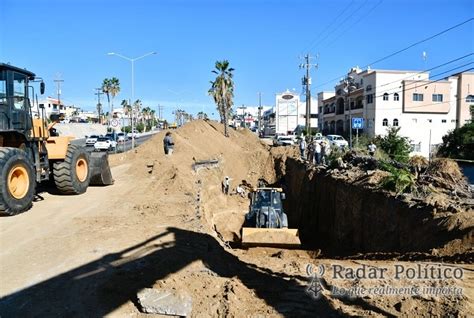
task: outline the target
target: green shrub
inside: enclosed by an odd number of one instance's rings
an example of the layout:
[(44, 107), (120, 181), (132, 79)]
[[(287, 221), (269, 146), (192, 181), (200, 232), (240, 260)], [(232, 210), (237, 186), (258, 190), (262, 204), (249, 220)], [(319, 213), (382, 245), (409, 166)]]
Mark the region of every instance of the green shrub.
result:
[(139, 133), (140, 131), (140, 133), (144, 131), (145, 125), (142, 123), (138, 123), (135, 128)]
[(448, 133), (447, 135), (443, 136), (443, 143), (440, 147), (437, 156), (442, 157), (457, 159), (474, 159), (474, 123), (469, 123)]
[(389, 163), (385, 162), (381, 162), (380, 165), (381, 169), (386, 171), (390, 173), (390, 175), (382, 179), (379, 185), (382, 188), (386, 190), (395, 192), (398, 195), (402, 193), (410, 193), (414, 191), (416, 187), (415, 176), (408, 170), (404, 168), (398, 168)]
[(375, 142), (378, 147), (382, 150), (393, 160), (405, 163), (409, 161), (409, 155), (411, 151), (411, 147), (408, 138), (401, 136), (398, 134), (401, 128), (402, 127), (389, 127), (387, 130), (387, 135), (383, 136), (378, 136)]

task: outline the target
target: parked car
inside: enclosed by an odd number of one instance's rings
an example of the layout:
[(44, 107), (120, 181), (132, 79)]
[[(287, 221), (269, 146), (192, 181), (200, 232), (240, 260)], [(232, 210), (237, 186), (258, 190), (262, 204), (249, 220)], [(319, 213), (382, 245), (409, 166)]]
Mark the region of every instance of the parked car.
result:
[(117, 141), (117, 135), (119, 135), (115, 132), (110, 132), (106, 134), (105, 137), (107, 137), (112, 140)]
[(97, 151), (101, 151), (105, 150), (105, 151), (109, 150), (113, 150), (112, 151), (116, 149), (117, 142), (113, 140), (109, 137), (99, 137), (94, 145), (95, 150)]
[(117, 141), (118, 143), (122, 143), (126, 141), (127, 139), (125, 133), (121, 132), (122, 133), (118, 133), (117, 136)]
[(294, 145), (295, 143), (295, 136), (291, 135), (285, 136), (287, 135), (278, 135), (280, 136), (275, 136), (273, 143), (274, 146), (283, 146)]
[(128, 139), (132, 139), (132, 135), (133, 137), (134, 138), (138, 138), (140, 136), (140, 132), (139, 134), (138, 130), (134, 130), (130, 132), (127, 135)]
[(86, 143), (85, 141), (86, 146), (93, 146), (97, 141), (97, 139), (101, 136), (96, 135), (92, 135), (88, 137), (86, 137)]
[(326, 136), (332, 146), (336, 146), (340, 148), (348, 147), (348, 142), (342, 136), (338, 135), (328, 135)]

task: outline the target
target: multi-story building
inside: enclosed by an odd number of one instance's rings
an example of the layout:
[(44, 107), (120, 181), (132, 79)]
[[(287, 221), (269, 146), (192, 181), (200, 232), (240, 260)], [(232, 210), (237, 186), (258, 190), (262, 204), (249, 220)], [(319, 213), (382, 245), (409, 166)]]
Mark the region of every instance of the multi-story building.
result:
[[(338, 83), (335, 87), (335, 92), (322, 92), (318, 94), (319, 120), (319, 129), (326, 134), (339, 134), (349, 136), (350, 118), (364, 118), (363, 127), (357, 132), (372, 137), (379, 135), (384, 135), (391, 126), (400, 127), (400, 134), (409, 138), (414, 153), (428, 157), (434, 147), (442, 142), (442, 137), (451, 130), (471, 121), (474, 108), (474, 73), (460, 73), (442, 80), (430, 81), (428, 72), (368, 69), (363, 71), (356, 67), (350, 70), (346, 79)], [(356, 131), (352, 130), (354, 137)]]
[[(79, 108), (72, 105), (69, 106), (65, 105), (57, 99), (50, 97), (48, 97), (39, 101), (37, 105), (43, 105), (46, 118), (50, 118), (51, 115), (58, 115), (63, 118), (68, 119), (77, 114), (79, 110)], [(38, 116), (38, 109), (36, 103), (32, 103), (31, 108), (33, 116)]]
[[(287, 134), (291, 133), (299, 126), (305, 126), (306, 108), (306, 101), (300, 101), (299, 95), (291, 92), (287, 90), (288, 91), (276, 95), (275, 114), (275, 129), (277, 134)], [(310, 127), (317, 127), (317, 112), (318, 106), (317, 101), (312, 99), (310, 114), (311, 112)]]

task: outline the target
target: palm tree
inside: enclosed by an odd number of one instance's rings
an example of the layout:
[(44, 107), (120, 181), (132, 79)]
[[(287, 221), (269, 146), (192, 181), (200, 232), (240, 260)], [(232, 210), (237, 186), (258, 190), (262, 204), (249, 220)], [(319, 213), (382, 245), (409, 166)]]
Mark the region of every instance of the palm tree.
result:
[(208, 115), (205, 112), (201, 111), (197, 113), (197, 118), (200, 119), (206, 120), (208, 119)]
[(227, 59), (222, 61), (216, 61), (215, 66), (216, 69), (211, 72), (217, 74), (216, 80), (209, 82), (211, 83), (211, 87), (208, 92), (210, 96), (212, 96), (219, 112), (220, 118), (221, 116), (221, 121), (224, 125), (224, 135), (228, 138), (228, 118), (229, 112), (232, 108), (233, 104), (234, 90), (233, 73), (234, 69), (229, 67), (229, 63)]
[(141, 111), (142, 105), (142, 103), (140, 99), (137, 99), (133, 104), (133, 110), (132, 110), (134, 113), (139, 115)]
[(142, 113), (144, 120), (145, 127), (147, 127), (149, 124), (149, 119), (151, 112), (151, 108), (147, 106), (142, 109)]
[[(109, 117), (114, 115), (113, 114), (113, 102), (115, 97), (120, 91), (120, 83), (118, 78), (114, 77), (110, 78), (112, 79), (105, 78), (102, 85), (102, 89), (103, 91), (107, 96), (109, 107)], [(112, 101), (111, 102), (110, 97), (112, 97)]]
[(131, 125), (132, 115), (132, 106), (128, 104), (128, 102), (125, 98), (123, 101), (122, 99), (121, 105), (123, 109), (124, 115), (128, 116), (129, 120), (130, 118), (129, 125)]
[(151, 126), (155, 127), (156, 125), (156, 111), (153, 109), (151, 109), (150, 112), (151, 122)]

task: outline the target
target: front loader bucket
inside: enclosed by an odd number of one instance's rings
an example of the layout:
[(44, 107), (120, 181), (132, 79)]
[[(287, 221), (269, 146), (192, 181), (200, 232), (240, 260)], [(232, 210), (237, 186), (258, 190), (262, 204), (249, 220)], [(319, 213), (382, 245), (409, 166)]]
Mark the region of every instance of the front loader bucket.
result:
[(102, 185), (100, 186), (108, 185), (112, 185), (114, 182), (108, 161), (108, 154), (105, 152), (92, 152), (90, 155), (90, 166), (91, 172), (90, 185)]
[(301, 244), (298, 233), (298, 229), (278, 228), (253, 228), (244, 227), (242, 230), (242, 246), (246, 246), (251, 247), (251, 246), (272, 247), (293, 248), (297, 248), (301, 246)]

